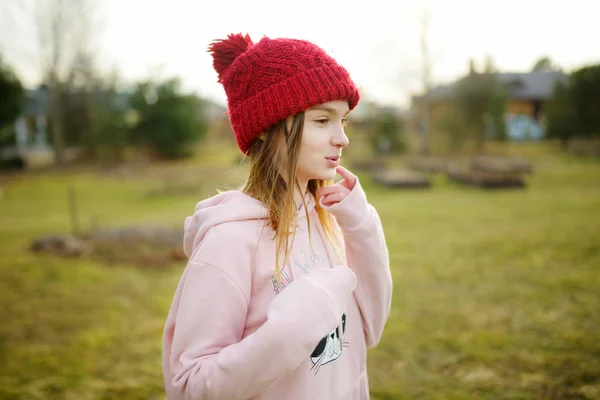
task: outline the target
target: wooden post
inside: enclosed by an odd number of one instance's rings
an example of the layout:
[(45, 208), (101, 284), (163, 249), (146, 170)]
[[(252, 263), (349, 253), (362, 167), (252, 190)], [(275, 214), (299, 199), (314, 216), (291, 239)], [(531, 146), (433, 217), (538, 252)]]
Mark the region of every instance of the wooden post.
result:
[(80, 231), (79, 228), (78, 214), (76, 193), (72, 185), (69, 185), (68, 190), (68, 205), (70, 222), (72, 234), (74, 236), (78, 236)]

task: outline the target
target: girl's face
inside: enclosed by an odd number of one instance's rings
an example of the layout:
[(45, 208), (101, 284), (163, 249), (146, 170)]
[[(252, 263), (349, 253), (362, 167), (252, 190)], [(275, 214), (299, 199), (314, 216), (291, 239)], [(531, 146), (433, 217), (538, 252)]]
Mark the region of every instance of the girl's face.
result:
[(343, 149), (349, 144), (349, 140), (344, 131), (346, 117), (349, 112), (349, 107), (347, 101), (332, 101), (309, 108), (305, 111), (304, 124), (298, 157), (297, 168), (297, 179), (302, 184), (306, 184), (310, 179), (332, 180), (336, 175), (336, 167), (339, 165)]

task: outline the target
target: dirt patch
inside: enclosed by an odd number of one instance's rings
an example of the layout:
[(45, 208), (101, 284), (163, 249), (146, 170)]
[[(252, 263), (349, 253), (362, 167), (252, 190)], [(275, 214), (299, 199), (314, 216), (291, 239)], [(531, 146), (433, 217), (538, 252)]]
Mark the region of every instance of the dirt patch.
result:
[(440, 157), (431, 157), (412, 157), (407, 159), (406, 162), (407, 167), (412, 170), (425, 173), (441, 173), (446, 172), (449, 162), (447, 159)]
[(484, 156), (476, 156), (471, 161), (471, 169), (475, 171), (495, 173), (503, 173), (510, 174), (508, 173), (518, 174), (522, 173), (531, 174), (533, 173), (533, 167), (531, 163), (521, 158), (502, 157)]
[(31, 251), (48, 253), (60, 257), (88, 257), (102, 262), (108, 265), (128, 264), (146, 268), (160, 268), (179, 262), (188, 260), (183, 251), (183, 233), (181, 229), (173, 229), (158, 227), (129, 227), (120, 229), (104, 230), (77, 237), (62, 235), (55, 235), (37, 238), (33, 241), (30, 247)]
[(86, 241), (78, 237), (53, 235), (54, 236), (48, 236), (37, 238), (31, 244), (30, 249), (35, 252), (40, 252), (49, 253), (61, 257), (76, 257), (81, 256), (89, 252), (89, 246)]
[(447, 176), (452, 181), (471, 186), (487, 189), (502, 189), (525, 188), (526, 186), (522, 173), (513, 171), (483, 171), (475, 169), (466, 169), (462, 168), (456, 164), (451, 164), (448, 168)]
[(380, 171), (374, 174), (373, 177), (374, 181), (388, 187), (399, 188), (428, 188), (431, 186), (431, 182), (427, 177), (420, 173), (413, 171), (401, 169), (394, 169), (392, 170)]

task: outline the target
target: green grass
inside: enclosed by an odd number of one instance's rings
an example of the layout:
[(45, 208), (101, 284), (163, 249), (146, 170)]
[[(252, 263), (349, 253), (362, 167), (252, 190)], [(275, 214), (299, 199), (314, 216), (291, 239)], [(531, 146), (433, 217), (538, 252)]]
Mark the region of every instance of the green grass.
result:
[[(525, 190), (488, 192), (456, 186), (437, 175), (432, 190), (396, 191), (375, 186), (366, 175), (360, 175), (370, 199), (383, 217), (395, 283), (392, 311), (380, 346), (369, 351), (369, 376), (373, 399), (600, 399), (600, 208), (600, 161), (564, 156), (545, 146), (512, 146), (503, 150), (533, 161), (535, 170)], [(0, 398), (49, 399), (164, 399), (160, 364), (162, 328), (183, 264), (162, 269), (117, 265), (108, 266), (89, 259), (59, 259), (26, 251), (34, 236), (70, 232), (66, 200), (69, 185), (77, 191), (81, 227), (88, 228), (93, 218), (100, 226), (147, 225), (182, 226), (184, 217), (192, 212), (194, 204), (224, 182), (233, 185), (243, 180), (243, 169), (213, 156), (209, 161), (197, 160), (139, 168), (134, 176), (125, 178), (88, 168), (75, 172), (30, 173), (6, 179), (0, 206)], [(147, 196), (151, 192), (173, 181), (198, 183), (198, 193), (169, 196)]]

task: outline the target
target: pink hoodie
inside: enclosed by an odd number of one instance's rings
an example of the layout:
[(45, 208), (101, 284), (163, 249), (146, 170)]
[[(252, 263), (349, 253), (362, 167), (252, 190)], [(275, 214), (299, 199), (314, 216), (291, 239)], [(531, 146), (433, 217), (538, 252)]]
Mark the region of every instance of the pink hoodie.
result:
[(163, 371), (168, 399), (286, 399), (303, 400), (369, 399), (365, 351), (379, 342), (390, 309), (392, 288), (388, 253), (380, 220), (358, 181), (347, 198), (327, 209), (336, 219), (343, 234), (339, 238), (344, 247), (347, 266), (338, 261), (327, 241), (318, 219), (312, 194), (306, 196), (313, 252), (309, 245), (308, 225), (304, 209), (299, 210), (297, 217), (298, 226), (289, 261), (286, 265), (280, 281), (274, 280), (275, 258), (274, 231), (265, 225), (267, 210), (259, 201), (238, 191), (228, 191), (198, 203), (194, 215), (186, 219), (184, 245), (189, 261), (178, 286), (166, 323), (163, 340)]

